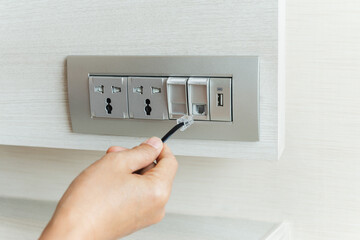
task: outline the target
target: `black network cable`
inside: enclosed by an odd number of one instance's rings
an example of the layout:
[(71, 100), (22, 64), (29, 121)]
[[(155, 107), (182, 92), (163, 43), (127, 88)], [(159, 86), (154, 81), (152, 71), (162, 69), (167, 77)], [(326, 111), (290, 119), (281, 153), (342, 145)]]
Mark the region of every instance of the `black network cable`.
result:
[(184, 122), (180, 122), (182, 123), (179, 123), (176, 125), (167, 133), (161, 138), (162, 142), (164, 143), (179, 129), (184, 126)]
[(161, 138), (162, 142), (165, 143), (177, 130), (181, 129), (181, 131), (182, 131), (186, 130), (189, 126), (193, 124), (193, 118), (188, 116), (183, 116), (183, 117), (177, 120), (177, 125), (176, 125), (168, 132)]

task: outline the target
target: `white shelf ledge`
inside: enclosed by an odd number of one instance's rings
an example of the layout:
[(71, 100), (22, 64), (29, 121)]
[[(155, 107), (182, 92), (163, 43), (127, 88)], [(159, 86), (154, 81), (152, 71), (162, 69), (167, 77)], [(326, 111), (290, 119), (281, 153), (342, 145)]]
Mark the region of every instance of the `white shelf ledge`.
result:
[[(158, 224), (142, 230), (125, 238), (127, 240), (136, 240), (140, 239), (155, 240), (167, 239), (178, 240), (192, 239), (201, 240), (227, 240), (231, 239), (252, 240), (289, 240), (289, 234), (288, 225), (284, 223), (281, 224), (241, 219), (237, 219), (214, 217), (206, 217), (185, 215), (173, 214), (167, 214), (163, 221)], [(55, 209), (56, 203), (44, 201), (7, 198), (0, 198), (0, 239), (6, 239), (10, 240), (15, 239), (37, 239)]]
[(251, 240), (289, 240), (288, 229), (287, 224), (280, 224), (242, 219), (237, 219), (214, 217), (206, 217), (185, 215), (173, 214), (167, 214), (163, 221), (158, 224), (140, 231), (124, 239), (127, 240), (138, 240), (142, 239), (153, 240), (165, 239), (178, 240), (192, 239), (201, 240), (228, 240), (232, 239)]

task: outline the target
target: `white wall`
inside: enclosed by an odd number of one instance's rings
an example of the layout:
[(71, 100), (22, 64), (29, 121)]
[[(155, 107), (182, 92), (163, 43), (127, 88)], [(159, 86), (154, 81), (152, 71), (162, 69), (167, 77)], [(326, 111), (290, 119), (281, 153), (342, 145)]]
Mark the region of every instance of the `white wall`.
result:
[[(168, 206), (168, 211), (195, 214), (240, 217), (273, 221), (285, 219), (293, 223), (293, 235), (295, 240), (343, 240), (360, 238), (360, 30), (360, 2), (356, 0), (288, 0), (287, 9), (287, 48), (286, 147), (283, 157), (279, 162), (253, 161), (244, 160), (186, 157), (179, 157), (180, 167), (175, 183), (172, 197)], [(76, 173), (101, 156), (101, 152), (12, 147), (1, 146), (0, 151), (0, 195), (34, 198), (57, 199)]]
[(0, 79), (12, 83), (3, 85), (0, 89), (0, 106), (2, 113), (0, 120), (0, 144), (56, 148), (91, 150), (106, 150), (108, 145), (121, 145), (130, 147), (143, 140), (135, 137), (92, 135), (78, 134), (71, 131), (67, 94), (66, 73), (66, 57), (70, 55), (228, 55), (259, 56), (260, 60), (260, 129), (260, 142), (211, 141), (206, 142), (193, 140), (171, 139), (174, 152), (179, 155), (194, 156), (212, 156), (223, 157), (214, 148), (220, 146), (229, 157), (235, 151), (241, 159), (261, 160), (265, 159), (278, 159), (278, 148), (282, 149), (281, 141), (278, 137), (277, 93), (278, 7), (277, 0), (258, 0), (254, 2), (246, 0), (197, 0), (166, 0), (108, 1), (68, 0), (56, 1), (32, 0), (30, 5), (28, 0), (0, 0), (0, 33), (1, 37), (0, 52)]

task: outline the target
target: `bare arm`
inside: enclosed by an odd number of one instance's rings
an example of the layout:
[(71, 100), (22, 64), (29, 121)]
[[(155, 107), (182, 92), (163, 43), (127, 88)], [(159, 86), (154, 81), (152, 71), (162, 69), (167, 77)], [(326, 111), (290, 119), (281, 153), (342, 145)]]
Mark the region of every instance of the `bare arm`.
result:
[[(144, 143), (132, 149), (127, 149), (120, 147), (110, 147), (106, 155), (83, 171), (71, 184), (60, 200), (53, 216), (41, 235), (40, 240), (51, 239), (114, 239), (123, 237), (135, 231), (160, 221), (165, 213), (165, 206), (170, 196), (172, 184), (177, 168), (177, 162), (170, 150), (159, 138), (151, 138)], [(134, 173), (150, 165), (156, 158), (159, 163), (141, 174)]]

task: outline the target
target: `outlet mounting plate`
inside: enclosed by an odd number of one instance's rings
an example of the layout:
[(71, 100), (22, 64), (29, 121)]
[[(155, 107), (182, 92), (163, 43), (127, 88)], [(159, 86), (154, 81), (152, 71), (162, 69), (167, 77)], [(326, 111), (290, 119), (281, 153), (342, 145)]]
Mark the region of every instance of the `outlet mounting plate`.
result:
[(255, 56), (68, 56), (67, 61), (69, 102), (72, 126), (74, 132), (82, 133), (105, 134), (141, 137), (160, 136), (168, 131), (177, 122), (173, 120), (166, 120), (162, 121), (154, 120), (130, 119), (91, 118), (88, 87), (89, 81), (89, 76), (105, 76), (164, 77), (219, 77), (232, 78), (233, 116), (233, 122), (212, 122), (206, 121), (198, 122), (188, 131), (177, 133), (173, 138), (239, 141), (259, 141), (259, 58)]

